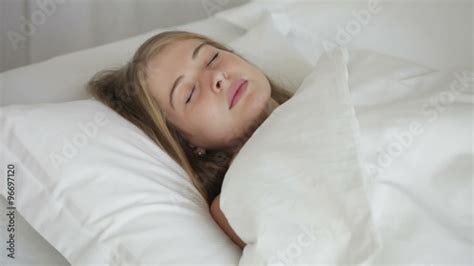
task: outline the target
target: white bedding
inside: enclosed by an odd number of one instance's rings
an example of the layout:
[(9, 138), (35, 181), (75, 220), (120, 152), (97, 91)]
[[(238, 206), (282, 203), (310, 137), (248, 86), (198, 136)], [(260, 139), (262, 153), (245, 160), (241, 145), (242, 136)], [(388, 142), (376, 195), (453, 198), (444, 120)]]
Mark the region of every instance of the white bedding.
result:
[(344, 46), (350, 49), (366, 49), (416, 62), (435, 69), (444, 69), (454, 67), (466, 67), (473, 68), (474, 27), (473, 18), (474, 7), (472, 0), (438, 0), (434, 1), (426, 0), (410, 0), (406, 1), (384, 0), (334, 0), (330, 1), (318, 0), (287, 1), (283, 0), (276, 1), (258, 0), (242, 6), (219, 13), (217, 16), (245, 29), (249, 29), (259, 21), (265, 12), (269, 12), (279, 19), (279, 26), (282, 31), (286, 32), (288, 40), (314, 64), (327, 47)]
[(374, 265), (386, 263), (400, 264), (415, 263), (457, 265), (472, 265), (473, 261), (473, 161), (473, 114), (474, 92), (473, 87), (474, 77), (473, 72), (462, 69), (453, 69), (449, 71), (434, 71), (406, 61), (370, 52), (353, 52), (349, 67), (349, 84), (357, 117), (361, 131), (361, 150), (366, 170), (366, 184), (373, 217), (383, 247), (376, 252), (369, 262)]
[[(473, 46), (472, 1), (402, 1), (378, 1), (382, 8), (355, 34), (350, 35), (350, 41), (341, 44), (351, 48), (367, 49), (409, 60), (410, 62), (370, 52), (351, 53), (352, 58), (349, 65), (349, 86), (351, 90), (356, 116), (360, 124), (360, 138), (362, 158), (366, 172), (365, 181), (373, 218), (381, 245), (364, 264), (370, 265), (391, 264), (452, 264), (473, 265), (473, 245), (472, 197), (473, 179), (473, 78)], [(221, 13), (221, 17), (243, 28), (251, 28), (265, 12), (270, 12), (279, 22), (279, 28), (300, 52), (306, 56), (314, 65), (325, 50), (323, 43), (337, 43), (338, 30), (358, 22), (353, 13), (367, 9), (368, 3), (377, 1), (300, 1), (296, 4), (280, 1), (277, 5), (264, 0)], [(268, 247), (264, 245), (257, 248), (250, 246), (240, 262), (272, 260), (264, 255), (260, 257)], [(283, 240), (291, 243), (279, 255), (298, 254), (299, 250), (293, 246), (296, 236), (290, 234), (293, 242), (288, 238)], [(234, 218), (230, 223), (237, 227), (239, 222)], [(301, 254), (295, 258), (307, 258)], [(456, 69), (461, 66), (465, 71)], [(242, 237), (248, 237), (244, 231)], [(259, 234), (253, 234), (255, 240)]]
[(225, 176), (221, 194), (221, 208), (232, 227), (247, 244), (239, 265), (273, 265), (322, 264), (335, 265), (346, 264), (355, 265), (365, 261), (378, 245), (364, 186), (363, 172), (358, 152), (358, 126), (351, 101), (351, 97), (348, 86), (348, 73), (347, 69), (348, 51), (339, 49), (333, 53), (323, 55), (314, 69), (305, 79), (292, 98), (275, 110), (271, 115), (256, 131), (239, 152)]
[[(84, 86), (94, 73), (106, 68), (115, 67), (126, 62), (141, 43), (153, 35), (165, 30), (186, 30), (202, 33), (224, 43), (228, 43), (244, 34), (243, 30), (217, 18), (211, 17), (207, 19), (179, 26), (154, 30), (150, 32), (124, 40), (90, 49), (56, 57), (40, 63), (8, 71), (0, 74), (0, 105), (18, 105), (19, 110), (32, 110), (36, 108), (43, 110), (42, 103), (59, 103), (65, 101), (63, 108), (68, 109), (67, 101), (78, 100), (88, 98)], [(67, 212), (57, 212), (56, 208), (62, 204), (61, 200), (56, 199), (49, 201), (28, 198), (40, 195), (51, 198), (52, 193), (41, 193), (46, 190), (33, 188), (34, 193), (24, 193), (17, 197), (17, 201), (23, 199), (31, 199), (25, 205), (29, 212), (21, 214), (20, 207), (17, 207), (15, 228), (16, 250), (16, 256), (14, 260), (8, 258), (6, 249), (2, 248), (0, 252), (0, 265), (30, 265), (34, 263), (38, 265), (69, 265), (71, 254), (81, 253), (81, 249), (74, 247), (83, 243), (82, 240), (89, 235), (80, 233), (72, 242), (66, 233), (76, 234), (81, 230), (91, 229), (74, 223), (79, 229), (75, 229), (70, 226), (57, 226), (65, 221), (60, 217), (70, 221)], [(183, 249), (174, 249), (172, 244), (167, 245), (169, 252), (164, 248), (160, 249), (164, 254), (150, 252), (145, 256), (138, 256), (144, 260), (156, 255), (164, 260), (176, 257), (182, 260), (198, 260), (193, 251), (205, 257), (205, 253), (194, 248), (193, 241), (204, 241), (220, 250), (220, 256), (213, 256), (213, 260), (219, 257), (227, 261), (235, 261), (239, 251), (237, 247), (232, 247), (232, 243), (212, 220), (206, 208), (197, 209), (208, 219), (201, 224), (210, 230), (199, 228), (197, 220), (192, 221), (188, 219), (190, 230), (201, 230), (199, 235), (186, 240), (182, 237), (174, 243)], [(24, 133), (41, 131), (52, 137), (54, 143), (59, 144), (58, 139), (65, 141), (79, 135), (73, 134), (67, 134), (63, 138), (55, 138), (56, 134), (64, 133), (68, 125), (62, 122), (53, 122), (51, 127), (47, 127), (45, 121), (51, 122), (61, 118), (51, 113), (53, 119), (32, 119), (39, 123), (34, 130), (23, 130), (12, 134), (18, 136)], [(73, 128), (70, 132), (74, 132), (80, 134), (85, 132), (77, 128), (80, 119), (75, 115), (87, 117), (89, 111), (96, 110), (88, 107), (86, 111), (60, 111), (59, 113), (67, 114), (67, 120)], [(18, 170), (17, 178), (32, 185), (48, 186), (43, 182), (28, 182), (28, 176), (33, 179), (43, 177), (36, 170), (32, 172)], [(164, 229), (173, 238), (179, 233), (186, 234), (185, 225), (174, 231), (171, 227), (165, 229), (154, 223), (154, 230)], [(0, 152), (0, 161), (3, 168), (14, 159), (1, 147)], [(159, 194), (150, 201), (156, 200), (160, 195), (167, 205), (179, 204), (168, 200), (177, 194)], [(40, 134), (27, 134), (32, 138), (40, 138), (35, 144), (47, 144), (47, 138), (41, 138)], [(0, 219), (0, 227), (6, 228), (8, 220), (3, 210)], [(157, 162), (150, 164), (159, 170), (168, 171), (174, 171), (169, 167), (161, 166)], [(130, 123), (118, 131), (122, 134), (130, 134), (130, 127), (135, 128)], [(89, 253), (88, 256), (106, 256), (98, 248), (88, 245), (98, 254)], [(27, 156), (21, 156), (17, 165), (24, 163), (28, 166), (34, 166), (28, 162)], [(5, 131), (8, 126), (2, 119), (1, 128), (4, 133), (0, 134), (3, 140), (6, 136)], [(0, 183), (2, 198), (7, 186), (6, 179)], [(224, 243), (212, 237), (206, 242), (206, 235), (210, 232), (214, 236), (228, 242)], [(142, 147), (128, 143), (124, 145), (117, 145), (116, 148)], [(63, 256), (53, 247), (60, 242), (63, 249)], [(6, 241), (7, 234), (6, 230), (0, 234), (0, 242)], [(184, 241), (193, 248), (187, 251), (185, 245), (179, 245), (179, 241)], [(6, 210), (5, 200), (0, 200), (0, 209)], [(40, 158), (47, 158), (52, 154), (43, 149), (44, 155)], [(30, 225), (32, 224), (38, 228), (38, 224), (46, 225), (37, 231)], [(145, 149), (156, 148), (151, 144), (142, 145)], [(56, 221), (55, 226), (49, 226), (48, 219)], [(77, 259), (87, 260), (87, 255), (79, 255)], [(150, 208), (156, 213), (164, 208)], [(16, 191), (20, 193), (28, 186), (23, 186)], [(170, 215), (165, 217), (173, 219), (180, 215)], [(138, 176), (144, 168), (139, 171), (131, 171)], [(64, 171), (62, 175), (52, 175), (56, 177), (66, 177)], [(205, 250), (213, 255), (212, 247)], [(166, 241), (164, 237), (157, 237), (159, 241)], [(154, 219), (149, 219), (144, 222), (153, 223)], [(85, 168), (81, 165), (81, 170), (92, 169), (89, 167)], [(155, 152), (151, 152), (158, 158), (162, 158)], [(115, 223), (119, 223), (124, 220), (115, 219)], [(163, 224), (168, 222), (164, 219), (159, 219)], [(155, 233), (147, 235), (151, 237), (159, 235)], [(129, 235), (125, 234), (121, 236), (138, 236), (138, 234)], [(187, 209), (192, 214), (196, 209)], [(174, 181), (179, 180), (177, 172)], [(143, 183), (136, 183), (140, 185), (151, 187)], [(44, 130), (38, 129), (44, 126), (48, 128)], [(122, 156), (126, 156), (127, 152), (121, 152)], [(134, 196), (126, 198), (134, 201)], [(133, 223), (138, 227), (144, 224)], [(4, 107), (0, 112), (4, 111), (9, 107)], [(186, 193), (189, 198), (193, 193)], [(233, 257), (227, 252), (234, 252)], [(63, 232), (61, 228), (70, 229)], [(147, 212), (141, 211), (142, 216)], [(132, 139), (139, 140), (139, 136)], [(81, 189), (81, 185), (74, 188)], [(180, 200), (185, 198), (176, 196)], [(181, 190), (186, 187), (181, 185)], [(139, 241), (144, 241), (139, 236)], [(48, 240), (54, 245), (49, 245)], [(60, 104), (55, 108), (61, 108)], [(67, 144), (63, 147), (71, 147)], [(106, 203), (105, 199), (100, 203)], [(163, 156), (165, 160), (169, 157)], [(187, 212), (176, 212), (182, 214)], [(105, 163), (100, 164), (106, 167)], [(74, 102), (69, 103), (74, 106)], [(66, 181), (71, 179), (62, 179)]]
[[(304, 95), (309, 101), (300, 106), (290, 102), (280, 107), (255, 133), (242, 149), (225, 177), (221, 199), (222, 208), (231, 225), (247, 244), (239, 265), (271, 265), (275, 262), (279, 265), (312, 264), (327, 263), (331, 265), (343, 263), (371, 265), (392, 264), (421, 264), (472, 265), (473, 234), (472, 207), (473, 165), (472, 135), (473, 125), (473, 73), (462, 69), (447, 71), (434, 71), (410, 62), (368, 51), (352, 51), (347, 65), (348, 83), (356, 116), (360, 129), (360, 134), (354, 129), (350, 135), (360, 142), (359, 150), (364, 171), (365, 194), (369, 199), (372, 218), (364, 221), (362, 213), (350, 213), (351, 207), (363, 211), (365, 206), (358, 196), (357, 168), (350, 156), (350, 138), (340, 123), (350, 123), (343, 119), (351, 110), (325, 107), (327, 103), (336, 106), (344, 99), (337, 84), (345, 84), (346, 78), (339, 75), (339, 82), (325, 83), (314, 79), (314, 72), (306, 78), (294, 97), (296, 101), (301, 100), (300, 90), (328, 90), (341, 97), (339, 101), (329, 97)], [(318, 74), (324, 76), (339, 71), (326, 62), (328, 57), (322, 56), (315, 69), (327, 69), (328, 73)], [(334, 125), (318, 118), (328, 112), (335, 112), (328, 120), (334, 119)], [(301, 240), (309, 234), (302, 228), (314, 226), (317, 230), (309, 233), (311, 241)], [(366, 248), (356, 256), (352, 240)], [(340, 171), (335, 171), (330, 164), (339, 158)], [(375, 226), (376, 242), (370, 235), (372, 221)], [(355, 224), (348, 223), (343, 217), (357, 220)], [(346, 170), (351, 168), (354, 174), (349, 179)], [(313, 219), (322, 212), (324, 219)], [(334, 212), (342, 216), (336, 220)], [(332, 59), (337, 62), (337, 52)], [(329, 135), (332, 127), (336, 130)], [(290, 126), (280, 127), (285, 123)]]

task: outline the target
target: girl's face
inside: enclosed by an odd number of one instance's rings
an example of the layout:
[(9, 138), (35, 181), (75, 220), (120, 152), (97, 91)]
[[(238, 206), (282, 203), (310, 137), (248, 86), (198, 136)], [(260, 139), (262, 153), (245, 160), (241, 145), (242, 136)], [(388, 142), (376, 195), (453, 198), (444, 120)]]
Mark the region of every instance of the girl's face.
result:
[(196, 146), (209, 149), (216, 148), (228, 148), (239, 144), (261, 124), (275, 106), (276, 102), (270, 97), (271, 89), (269, 81), (260, 70), (234, 54), (214, 47), (201, 40), (192, 39), (175, 42), (167, 46), (158, 54), (147, 63), (147, 83), (152, 96), (157, 102), (165, 114), (167, 120), (178, 129), (189, 142)]

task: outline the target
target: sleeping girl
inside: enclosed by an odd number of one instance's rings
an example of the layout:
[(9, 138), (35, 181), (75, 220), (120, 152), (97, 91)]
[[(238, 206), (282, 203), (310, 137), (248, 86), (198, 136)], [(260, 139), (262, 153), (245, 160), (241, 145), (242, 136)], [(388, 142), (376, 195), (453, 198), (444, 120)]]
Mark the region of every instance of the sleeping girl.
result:
[(232, 161), (240, 149), (255, 131), (275, 109), (291, 97), (291, 93), (275, 84), (257, 67), (235, 52), (221, 44), (202, 35), (183, 31), (167, 31), (154, 36), (141, 45), (134, 55), (132, 60), (119, 69), (106, 70), (95, 75), (88, 84), (88, 91), (94, 96), (140, 128), (178, 163), (188, 173), (199, 192), (207, 201), (212, 216), (220, 226), (241, 249), (246, 245), (232, 229), (220, 208), (219, 198), (224, 176)]

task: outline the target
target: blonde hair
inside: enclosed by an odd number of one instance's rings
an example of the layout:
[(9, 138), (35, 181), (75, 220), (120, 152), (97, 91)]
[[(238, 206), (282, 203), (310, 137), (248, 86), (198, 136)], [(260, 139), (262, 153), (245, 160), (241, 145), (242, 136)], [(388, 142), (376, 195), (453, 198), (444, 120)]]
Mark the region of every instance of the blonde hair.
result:
[[(169, 44), (178, 41), (192, 39), (202, 40), (219, 49), (233, 53), (245, 60), (244, 58), (222, 44), (202, 35), (184, 31), (167, 31), (156, 35), (150, 38), (141, 45), (135, 53), (132, 60), (120, 68), (101, 71), (93, 76), (87, 85), (87, 91), (96, 98), (141, 129), (162, 149), (182, 167), (190, 177), (193, 183), (209, 205), (220, 192), (224, 176), (230, 164), (230, 155), (223, 151), (207, 151), (205, 155), (201, 156), (196, 155), (186, 142), (186, 141), (173, 125), (167, 122), (160, 108), (149, 92), (146, 81), (146, 63)], [(289, 92), (277, 86), (267, 77), (271, 86), (271, 97), (281, 105), (292, 96)]]

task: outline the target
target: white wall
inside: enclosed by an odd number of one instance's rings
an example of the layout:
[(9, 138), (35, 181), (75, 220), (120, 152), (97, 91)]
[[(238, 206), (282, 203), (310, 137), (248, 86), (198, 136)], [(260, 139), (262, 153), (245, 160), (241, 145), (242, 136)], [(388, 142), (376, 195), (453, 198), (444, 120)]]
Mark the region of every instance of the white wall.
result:
[(243, 4), (249, 0), (0, 0), (0, 72), (21, 66), (45, 60), (54, 56), (88, 48), (133, 36), (156, 28), (177, 25), (211, 16), (216, 12)]

